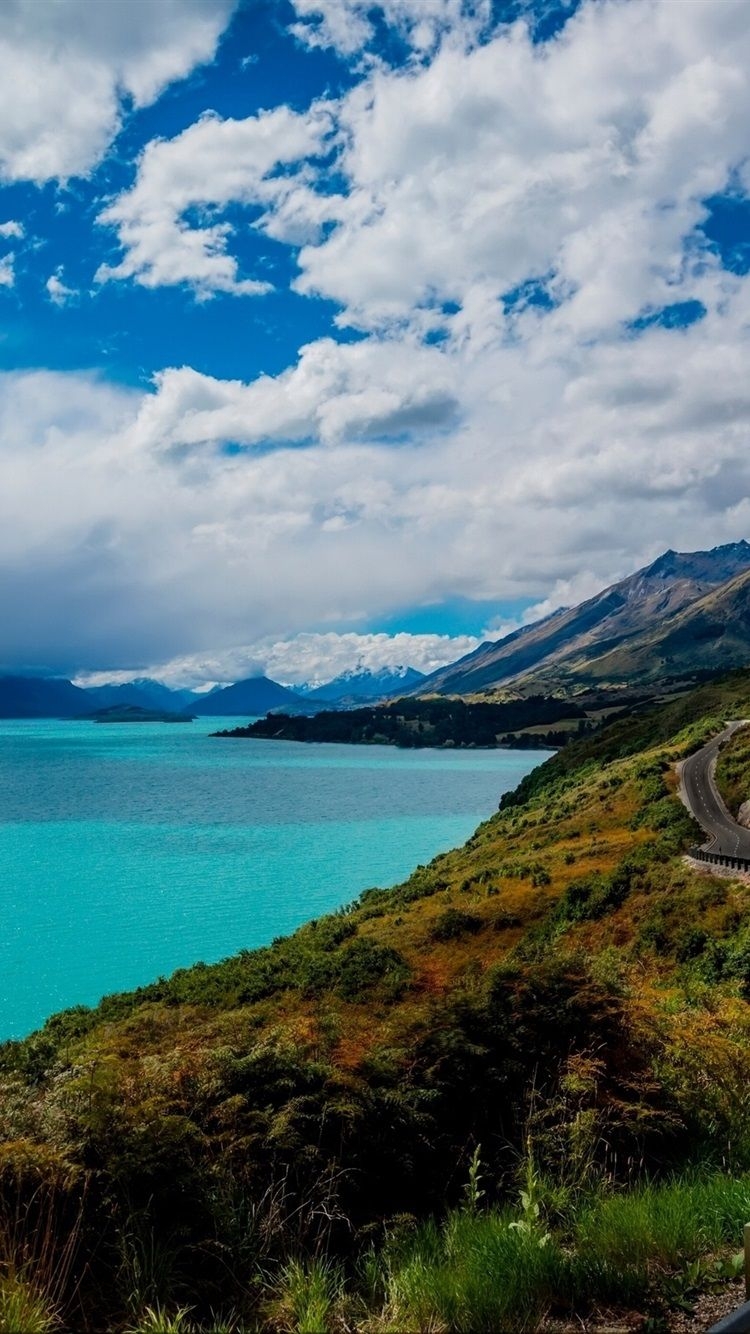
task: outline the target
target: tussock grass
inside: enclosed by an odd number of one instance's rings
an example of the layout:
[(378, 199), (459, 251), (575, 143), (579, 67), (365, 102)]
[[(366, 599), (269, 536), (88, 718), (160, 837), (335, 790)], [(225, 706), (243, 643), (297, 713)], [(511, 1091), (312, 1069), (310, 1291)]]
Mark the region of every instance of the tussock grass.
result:
[(34, 1284), (32, 1279), (28, 1276), (10, 1271), (0, 1278), (0, 1334), (52, 1334), (58, 1323), (56, 1311), (48, 1299)]
[(343, 1291), (343, 1281), (341, 1272), (338, 1266), (326, 1259), (314, 1258), (307, 1261), (292, 1260), (283, 1268), (278, 1297), (278, 1312), (290, 1334), (325, 1334), (330, 1327), (335, 1306)]

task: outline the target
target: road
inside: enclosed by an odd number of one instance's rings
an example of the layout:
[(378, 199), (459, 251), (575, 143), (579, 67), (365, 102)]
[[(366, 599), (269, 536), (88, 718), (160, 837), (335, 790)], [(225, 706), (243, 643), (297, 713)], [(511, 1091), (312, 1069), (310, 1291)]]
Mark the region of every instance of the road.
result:
[(684, 761), (681, 771), (681, 797), (707, 835), (705, 850), (731, 857), (750, 858), (750, 830), (739, 825), (729, 813), (717, 789), (714, 778), (715, 766), (719, 750), (732, 733), (745, 724), (741, 722), (734, 722), (704, 747)]

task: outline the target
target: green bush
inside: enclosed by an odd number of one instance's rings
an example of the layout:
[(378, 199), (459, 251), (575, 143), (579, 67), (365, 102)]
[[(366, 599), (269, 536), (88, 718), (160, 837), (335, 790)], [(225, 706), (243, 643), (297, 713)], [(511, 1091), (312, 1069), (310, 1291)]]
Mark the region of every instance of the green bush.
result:
[(468, 934), (474, 934), (481, 930), (483, 923), (482, 919), (475, 914), (452, 908), (447, 908), (438, 918), (431, 929), (430, 934), (431, 938), (438, 942), (446, 942), (458, 939)]
[(409, 981), (410, 970), (402, 956), (391, 947), (381, 946), (366, 937), (353, 943), (341, 952), (338, 969), (337, 991), (342, 998), (353, 1001), (363, 998), (376, 986), (380, 987), (390, 999), (400, 994)]

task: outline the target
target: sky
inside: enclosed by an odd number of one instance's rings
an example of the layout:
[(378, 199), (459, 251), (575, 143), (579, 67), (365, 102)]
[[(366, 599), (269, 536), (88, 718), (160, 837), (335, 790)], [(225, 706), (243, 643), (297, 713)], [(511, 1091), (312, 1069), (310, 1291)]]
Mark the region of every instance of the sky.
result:
[(0, 668), (103, 680), (150, 674), (180, 685), (230, 680), (262, 669), (286, 681), (323, 680), (359, 663), (432, 669), (559, 606), (580, 601), (671, 547), (688, 551), (750, 536), (750, 10), (745, 0), (378, 0), (4, 0), (0, 59)]

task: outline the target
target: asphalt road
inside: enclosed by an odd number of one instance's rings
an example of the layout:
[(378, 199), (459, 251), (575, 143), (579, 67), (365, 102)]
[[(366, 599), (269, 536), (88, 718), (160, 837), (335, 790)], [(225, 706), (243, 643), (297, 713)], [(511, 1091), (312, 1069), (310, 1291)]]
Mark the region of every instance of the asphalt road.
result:
[(719, 735), (683, 763), (681, 774), (681, 794), (686, 804), (707, 835), (705, 850), (731, 857), (740, 857), (750, 859), (750, 830), (738, 825), (726, 808), (715, 785), (714, 772), (719, 749), (738, 727), (743, 726), (743, 722), (733, 722)]

